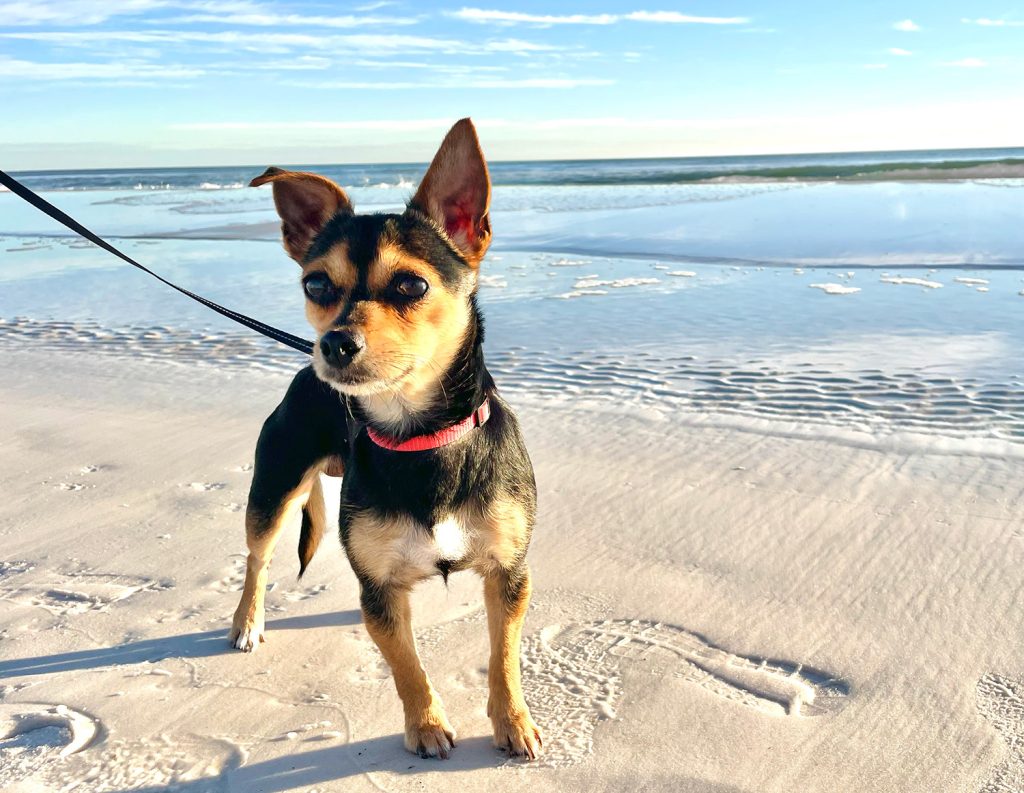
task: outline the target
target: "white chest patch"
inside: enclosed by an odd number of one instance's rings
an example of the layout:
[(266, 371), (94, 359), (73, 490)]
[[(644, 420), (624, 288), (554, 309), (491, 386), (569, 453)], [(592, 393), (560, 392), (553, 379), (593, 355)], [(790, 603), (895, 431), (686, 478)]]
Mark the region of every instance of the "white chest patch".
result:
[(442, 560), (456, 561), (465, 557), (469, 549), (469, 542), (466, 530), (462, 523), (452, 516), (433, 526), (429, 533), (421, 526), (410, 521), (405, 530), (389, 547), (389, 553), (381, 554), (378, 549), (374, 554), (375, 565), (381, 568), (382, 578), (411, 574), (416, 578), (428, 577), (437, 573), (437, 564)]
[(466, 532), (462, 524), (453, 517), (449, 517), (445, 520), (436, 524), (433, 528), (434, 543), (439, 559), (450, 560), (458, 560), (464, 557), (467, 551), (467, 539)]

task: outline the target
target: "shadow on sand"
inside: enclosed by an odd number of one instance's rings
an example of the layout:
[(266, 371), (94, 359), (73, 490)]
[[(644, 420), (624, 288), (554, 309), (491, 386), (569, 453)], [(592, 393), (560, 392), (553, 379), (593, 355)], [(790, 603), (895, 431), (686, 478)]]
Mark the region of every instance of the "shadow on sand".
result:
[[(137, 641), (116, 646), (19, 659), (0, 660), (0, 678), (37, 675), (98, 668), (108, 666), (161, 661), (170, 658), (193, 658), (214, 656), (238, 651), (231, 648), (227, 640), (228, 626), (223, 629)], [(267, 630), (296, 630), (319, 627), (355, 625), (361, 623), (361, 614), (357, 609), (315, 615), (290, 617), (268, 621)]]
[[(341, 745), (290, 754), (281, 757), (240, 766), (241, 757), (234, 757), (220, 774), (192, 781), (175, 783), (171, 788), (177, 793), (210, 793), (224, 789), (239, 790), (249, 793), (276, 793), (293, 790), (305, 790), (313, 786), (368, 773), (387, 773), (402, 776), (421, 776), (497, 767), (510, 761), (493, 746), (490, 737), (480, 736), (458, 741), (455, 751), (447, 760), (417, 758), (404, 749), (402, 735), (392, 734)], [(112, 789), (111, 793), (166, 793), (168, 785)]]

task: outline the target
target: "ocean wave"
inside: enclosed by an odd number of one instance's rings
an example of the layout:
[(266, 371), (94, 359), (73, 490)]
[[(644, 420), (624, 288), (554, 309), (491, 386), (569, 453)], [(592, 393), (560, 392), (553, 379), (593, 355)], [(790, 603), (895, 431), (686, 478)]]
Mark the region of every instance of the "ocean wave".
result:
[(247, 184), (239, 181), (226, 184), (213, 183), (209, 182), (204, 182), (200, 184), (198, 189), (203, 190), (241, 189), (247, 186)]
[[(1011, 187), (1024, 183), (1024, 148), (1013, 149), (744, 156), (684, 158), (494, 162), (489, 169), (494, 186), (500, 187), (591, 187), (751, 183), (852, 182), (985, 180)], [(242, 188), (263, 168), (254, 165), (195, 168), (87, 170), (79, 171), (34, 171), (15, 174), (29, 186), (38, 190), (216, 190)], [(417, 184), (408, 174), (420, 175), (426, 164), (389, 164), (349, 165), (292, 165), (296, 170), (313, 170), (355, 190), (413, 190)]]

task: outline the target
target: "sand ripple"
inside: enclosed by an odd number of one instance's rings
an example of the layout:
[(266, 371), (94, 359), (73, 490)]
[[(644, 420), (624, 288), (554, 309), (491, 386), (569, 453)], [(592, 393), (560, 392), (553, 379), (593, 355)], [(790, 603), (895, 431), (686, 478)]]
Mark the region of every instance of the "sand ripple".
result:
[[(915, 371), (865, 369), (837, 372), (813, 362), (801, 363), (790, 354), (784, 364), (757, 360), (714, 360), (641, 349), (622, 353), (546, 351), (508, 348), (488, 352), (489, 365), (505, 392), (542, 398), (611, 400), (704, 416), (711, 414), (793, 422), (809, 427), (837, 426), (870, 433), (913, 432), (951, 438), (982, 438), (1024, 443), (1024, 391), (1014, 377), (1003, 383)], [(110, 328), (91, 322), (42, 321), (18, 318), (0, 321), (0, 345), (25, 347), (36, 344), (50, 350), (99, 354), (187, 365), (210, 365), (218, 368), (292, 372), (307, 362), (305, 357), (246, 332), (217, 333), (160, 326)]]

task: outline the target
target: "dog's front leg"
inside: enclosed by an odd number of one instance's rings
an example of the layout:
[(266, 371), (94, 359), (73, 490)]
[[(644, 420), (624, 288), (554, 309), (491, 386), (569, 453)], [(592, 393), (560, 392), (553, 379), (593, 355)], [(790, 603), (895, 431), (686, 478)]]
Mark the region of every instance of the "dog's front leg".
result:
[(455, 745), (455, 732), (448, 721), (440, 698), (432, 686), (418, 656), (411, 624), (411, 610), (408, 589), (386, 584), (380, 585), (365, 579), (361, 584), (361, 600), (364, 622), (368, 631), (391, 668), (398, 694), (403, 703), (405, 715), (405, 745), (408, 750), (423, 757), (436, 756), (444, 760)]
[(541, 732), (533, 721), (523, 695), (521, 684), (520, 653), (521, 632), (530, 599), (531, 587), (529, 570), (524, 563), (512, 571), (498, 567), (487, 572), (483, 578), (491, 647), (488, 671), (489, 693), (487, 712), (492, 721), (495, 745), (511, 754), (533, 759), (539, 755), (542, 744)]

